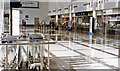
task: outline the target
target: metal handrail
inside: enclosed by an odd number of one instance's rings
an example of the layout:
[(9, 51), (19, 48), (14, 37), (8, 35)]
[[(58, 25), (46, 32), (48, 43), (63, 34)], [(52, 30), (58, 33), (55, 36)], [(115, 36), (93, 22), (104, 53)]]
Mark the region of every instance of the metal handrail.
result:
[(42, 42), (38, 42), (36, 43), (6, 43), (0, 44), (1, 45), (34, 45), (47, 44), (55, 44), (57, 42), (47, 42), (49, 43), (45, 42), (41, 43)]
[(7, 39), (9, 40), (5, 39), (4, 40), (0, 40), (1, 41), (29, 41), (33, 40), (42, 41), (48, 41), (48, 39)]
[[(42, 50), (40, 52), (42, 52), (41, 54), (41, 62), (42, 62), (42, 64), (41, 65), (43, 64), (43, 55), (42, 55), (43, 54), (43, 45), (46, 44), (48, 45), (48, 51), (47, 52), (48, 52), (48, 68), (49, 68), (50, 60), (49, 60), (49, 55), (50, 53), (49, 53), (49, 44), (55, 44), (56, 42), (52, 42), (48, 40), (48, 41), (43, 41), (44, 39), (43, 38), (41, 42), (38, 41), (38, 42), (34, 42), (33, 44), (32, 42), (28, 42), (28, 43), (20, 43), (20, 42), (14, 42), (14, 43), (2, 43), (0, 44), (2, 47), (3, 45), (6, 46), (6, 69), (8, 69), (8, 48), (10, 48), (8, 47), (9, 45), (19, 45), (20, 46), (20, 45), (42, 45), (42, 47), (41, 48)], [(43, 69), (43, 66), (41, 66), (41, 69)], [(37, 39), (37, 40), (41, 40), (41, 39)], [(11, 40), (11, 41), (15, 41), (15, 40)], [(21, 40), (17, 40), (17, 41), (21, 41)], [(32, 40), (34, 40), (33, 38)], [(36, 39), (35, 40), (36, 40)], [(10, 40), (9, 40), (10, 41)], [(24, 40), (23, 41), (24, 41)]]

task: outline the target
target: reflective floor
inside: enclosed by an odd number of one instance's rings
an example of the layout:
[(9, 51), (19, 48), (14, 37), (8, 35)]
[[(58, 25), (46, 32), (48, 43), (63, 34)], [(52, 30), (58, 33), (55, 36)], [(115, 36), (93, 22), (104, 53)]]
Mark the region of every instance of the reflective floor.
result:
[[(99, 31), (95, 34), (92, 36), (87, 33), (89, 32), (83, 31), (78, 31), (72, 30), (74, 31), (69, 32), (65, 30), (56, 31), (52, 32), (49, 31), (51, 30), (43, 30), (45, 31), (36, 32), (39, 33), (44, 34), (46, 38), (50, 38), (52, 42), (53, 41), (57, 41), (57, 44), (53, 45), (50, 45), (50, 51), (52, 59), (56, 64), (55, 66), (51, 65), (51, 69), (57, 69), (55, 68), (66, 69), (116, 69), (120, 68), (119, 63), (119, 58), (118, 58), (120, 55), (120, 37), (120, 32), (116, 32), (115, 35), (104, 33), (106, 34), (102, 34), (101, 31)], [(26, 33), (31, 32), (33, 33), (35, 31), (32, 29), (28, 29), (30, 30), (28, 32), (26, 28)]]
[[(29, 27), (24, 31), (26, 32), (22, 32), (22, 28), (21, 30), (21, 34), (24, 35), (28, 36), (30, 34), (35, 33), (44, 35), (45, 38), (49, 38), (51, 42), (52, 41), (56, 41), (58, 43), (54, 44), (51, 44), (50, 47), (50, 59), (51, 57), (50, 64), (50, 69), (119, 69), (120, 67), (120, 62), (119, 64), (120, 56), (120, 32), (116, 32), (115, 35), (104, 33), (106, 34), (102, 34), (101, 31), (98, 32), (92, 36), (93, 35), (89, 35), (89, 33), (85, 31), (78, 30), (74, 30), (70, 32), (69, 32), (65, 30), (61, 30), (50, 32), (50, 29), (42, 31), (40, 29), (39, 32), (35, 32), (34, 29), (34, 27)], [(47, 45), (45, 47), (46, 50), (48, 50)], [(26, 55), (24, 54), (23, 54), (24, 56)], [(23, 49), (26, 50), (28, 49)]]

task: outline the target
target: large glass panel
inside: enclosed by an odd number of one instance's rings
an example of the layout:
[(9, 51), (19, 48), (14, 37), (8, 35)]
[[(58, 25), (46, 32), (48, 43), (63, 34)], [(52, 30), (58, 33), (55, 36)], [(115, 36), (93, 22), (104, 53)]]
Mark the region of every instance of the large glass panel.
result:
[(0, 1), (0, 36), (1, 38), (1, 34), (3, 33), (3, 17), (4, 9), (4, 5), (3, 1)]
[(4, 33), (9, 33), (10, 25), (10, 0), (5, 1), (7, 0), (5, 0), (4, 5)]

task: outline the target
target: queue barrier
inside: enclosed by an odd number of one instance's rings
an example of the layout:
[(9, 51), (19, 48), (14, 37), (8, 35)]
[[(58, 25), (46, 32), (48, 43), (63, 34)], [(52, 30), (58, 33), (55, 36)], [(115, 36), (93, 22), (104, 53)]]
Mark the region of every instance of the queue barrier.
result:
[[(43, 70), (44, 68), (44, 55), (43, 57), (44, 53), (45, 45), (48, 45), (47, 48), (48, 49), (47, 52), (48, 56), (47, 54), (47, 66), (46, 64), (48, 70), (50, 66), (49, 67), (50, 63), (50, 57), (49, 56), (50, 52), (49, 54), (49, 49), (50, 45), (49, 47), (50, 44), (54, 44), (57, 42), (50, 42), (49, 40), (45, 39), (46, 40), (42, 39), (36, 39), (38, 42), (29, 42), (32, 41), (36, 40), (34, 39), (26, 40), (22, 39), (24, 40), (21, 39), (19, 40), (8, 40), (11, 41), (16, 41), (18, 42), (10, 43), (1, 43), (0, 46), (1, 48), (5, 48), (6, 51), (5, 56), (5, 68), (8, 69), (14, 67), (19, 67), (20, 65), (22, 56), (20, 54), (21, 52), (20, 51), (24, 46), (24, 49), (27, 48), (26, 55), (27, 55), (27, 59), (29, 62), (31, 58), (30, 57), (30, 56), (34, 57), (32, 58), (35, 59), (35, 55), (34, 52), (38, 52), (36, 53), (39, 55), (40, 59), (39, 58), (40, 64), (40, 69)], [(12, 48), (16, 48), (17, 49), (17, 53), (16, 51), (14, 58), (13, 57), (12, 62), (10, 65), (10, 62), (8, 62), (8, 59), (11, 59), (9, 58), (8, 57), (9, 53), (9, 49), (11, 49)], [(12, 66), (14, 65), (16, 64), (14, 64), (15, 60), (15, 57), (19, 58), (18, 59), (16, 65), (17, 66)], [(28, 42), (26, 43), (21, 43), (23, 42)], [(5, 41), (7, 40), (3, 40), (1, 41)], [(13, 64), (13, 65), (11, 65), (11, 64)], [(34, 51), (33, 50), (34, 48)], [(30, 65), (30, 62), (29, 63)]]

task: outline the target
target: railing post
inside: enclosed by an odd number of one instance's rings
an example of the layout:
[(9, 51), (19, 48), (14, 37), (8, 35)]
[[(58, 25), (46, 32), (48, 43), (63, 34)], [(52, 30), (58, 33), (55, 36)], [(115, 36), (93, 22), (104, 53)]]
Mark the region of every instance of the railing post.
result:
[(50, 60), (49, 53), (50, 55), (49, 50), (49, 39), (48, 41), (48, 69), (50, 69)]
[[(18, 53), (17, 56), (18, 54), (18, 64), (20, 64), (21, 58), (21, 49), (20, 45), (17, 45), (18, 51), (17, 49)], [(20, 66), (21, 65), (18, 65), (18, 70)]]
[(6, 69), (8, 69), (8, 45), (6, 45)]
[(41, 53), (41, 71), (43, 70), (43, 44), (42, 42)]

